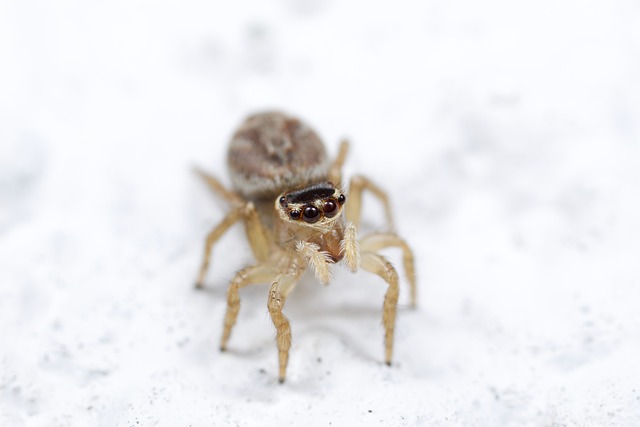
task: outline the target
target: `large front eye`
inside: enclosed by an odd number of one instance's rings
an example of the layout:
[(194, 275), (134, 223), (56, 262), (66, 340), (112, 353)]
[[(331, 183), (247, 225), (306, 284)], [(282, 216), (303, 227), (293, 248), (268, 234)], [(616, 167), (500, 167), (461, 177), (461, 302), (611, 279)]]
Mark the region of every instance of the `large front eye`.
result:
[(338, 209), (338, 205), (337, 204), (333, 199), (328, 199), (330, 200), (325, 201), (323, 205), (323, 211), (325, 216), (329, 218), (330, 218), (334, 217), (337, 213)]
[(303, 213), (303, 219), (304, 221), (309, 223), (313, 223), (317, 222), (320, 218), (320, 212), (316, 207), (312, 206), (308, 206), (304, 208)]

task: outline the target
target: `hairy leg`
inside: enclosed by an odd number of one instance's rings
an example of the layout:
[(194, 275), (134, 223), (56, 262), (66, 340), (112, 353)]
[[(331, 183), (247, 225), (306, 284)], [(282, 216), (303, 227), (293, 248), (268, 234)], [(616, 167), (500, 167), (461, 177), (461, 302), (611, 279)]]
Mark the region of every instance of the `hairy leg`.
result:
[(382, 202), (385, 212), (387, 222), (387, 226), (390, 230), (394, 230), (394, 222), (388, 196), (385, 191), (380, 188), (367, 178), (360, 176), (356, 176), (351, 179), (349, 190), (349, 199), (346, 206), (346, 219), (357, 227), (358, 227), (361, 219), (362, 197), (363, 190), (367, 190), (371, 192)]
[(342, 167), (346, 158), (349, 148), (349, 143), (347, 140), (343, 140), (340, 145), (338, 154), (330, 167), (328, 175), (329, 179), (334, 185), (339, 186), (342, 184)]
[(244, 203), (243, 199), (237, 194), (233, 192), (228, 190), (218, 179), (213, 176), (208, 174), (200, 169), (194, 166), (194, 172), (200, 176), (205, 182), (216, 194), (229, 203), (236, 206), (240, 205)]
[(293, 268), (288, 272), (277, 277), (271, 286), (267, 305), (269, 313), (276, 330), (276, 342), (278, 350), (279, 372), (279, 382), (284, 383), (286, 376), (286, 371), (291, 343), (291, 333), (290, 322), (282, 312), (287, 296), (293, 289), (297, 283), (302, 270), (301, 268)]
[(267, 260), (269, 256), (269, 250), (270, 244), (267, 232), (261, 222), (253, 202), (245, 202), (240, 196), (233, 192), (228, 190), (214, 177), (198, 169), (194, 169), (216, 193), (227, 202), (231, 204), (232, 209), (221, 222), (207, 235), (204, 254), (196, 287), (202, 288), (209, 265), (213, 246), (232, 225), (240, 219), (244, 220), (246, 234), (251, 248), (254, 255), (258, 261), (263, 262)]
[(385, 362), (389, 365), (391, 364), (393, 349), (393, 342), (397, 305), (399, 293), (398, 278), (397, 272), (388, 260), (381, 255), (371, 252), (365, 252), (361, 254), (361, 265), (363, 269), (379, 276), (387, 282), (388, 288), (384, 298), (383, 309), (383, 325), (385, 329)]
[(264, 262), (269, 258), (270, 246), (270, 241), (266, 230), (260, 219), (254, 204), (252, 202), (248, 202), (244, 207), (243, 214), (246, 234), (251, 248), (254, 255), (259, 262)]
[(196, 283), (197, 288), (203, 288), (204, 279), (208, 270), (213, 246), (232, 225), (239, 220), (242, 216), (243, 207), (239, 207), (228, 212), (224, 219), (206, 236), (205, 249), (198, 280)]
[(393, 233), (374, 233), (364, 237), (360, 240), (360, 244), (362, 251), (376, 252), (387, 247), (399, 247), (403, 253), (403, 262), (406, 276), (410, 286), (410, 301), (411, 307), (416, 307), (416, 283), (414, 263), (414, 258), (411, 249), (405, 241)]
[(233, 279), (230, 282), (227, 294), (227, 308), (224, 320), (224, 327), (220, 347), (221, 351), (226, 350), (227, 345), (232, 329), (235, 324), (240, 307), (240, 301), (239, 290), (248, 285), (270, 282), (277, 274), (276, 270), (272, 265), (266, 264), (258, 264), (258, 265), (247, 267), (237, 272)]

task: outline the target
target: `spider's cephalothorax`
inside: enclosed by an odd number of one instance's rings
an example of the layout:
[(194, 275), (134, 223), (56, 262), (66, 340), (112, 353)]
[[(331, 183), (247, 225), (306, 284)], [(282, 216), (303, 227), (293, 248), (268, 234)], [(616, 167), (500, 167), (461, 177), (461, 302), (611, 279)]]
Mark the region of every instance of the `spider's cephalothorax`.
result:
[[(244, 220), (249, 243), (257, 263), (239, 271), (229, 284), (221, 348), (225, 350), (240, 307), (239, 290), (244, 286), (261, 283), (271, 283), (267, 306), (277, 332), (276, 342), (279, 352), (279, 380), (284, 382), (291, 343), (291, 332), (289, 322), (282, 312), (287, 297), (294, 288), (305, 269), (311, 267), (320, 283), (330, 283), (333, 264), (342, 262), (352, 271), (362, 269), (380, 276), (388, 285), (383, 304), (383, 323), (385, 330), (385, 362), (391, 364), (396, 311), (399, 293), (398, 276), (394, 266), (377, 251), (387, 247), (398, 247), (402, 250), (404, 267), (410, 287), (410, 305), (415, 306), (416, 294), (413, 256), (406, 242), (394, 233), (391, 211), (386, 193), (363, 176), (352, 177), (349, 187), (349, 201), (342, 187), (341, 169), (348, 149), (348, 142), (343, 142), (335, 160), (329, 164), (321, 140), (313, 130), (297, 119), (278, 112), (268, 112), (250, 116), (240, 127), (231, 140), (228, 158), (231, 177), (236, 191), (229, 191), (214, 177), (199, 171), (210, 187), (230, 203), (231, 209), (223, 221), (208, 234), (197, 287), (201, 287), (207, 271), (213, 245), (237, 220)], [(372, 192), (384, 205), (389, 231), (369, 234), (358, 240), (356, 233), (360, 218), (361, 196), (364, 189)]]
[(307, 226), (321, 230), (325, 230), (332, 227), (336, 220), (346, 199), (344, 194), (334, 187), (332, 183), (327, 182), (317, 184), (284, 194), (278, 198), (278, 213), (283, 221), (291, 221), (297, 223), (301, 220)]
[(320, 251), (328, 254), (334, 264), (343, 258), (343, 251), (340, 244), (344, 239), (344, 218), (342, 211), (347, 197), (330, 182), (324, 182), (283, 194), (277, 199), (275, 208), (280, 220), (276, 222), (276, 241), (281, 247), (294, 246), (302, 241), (317, 245)]

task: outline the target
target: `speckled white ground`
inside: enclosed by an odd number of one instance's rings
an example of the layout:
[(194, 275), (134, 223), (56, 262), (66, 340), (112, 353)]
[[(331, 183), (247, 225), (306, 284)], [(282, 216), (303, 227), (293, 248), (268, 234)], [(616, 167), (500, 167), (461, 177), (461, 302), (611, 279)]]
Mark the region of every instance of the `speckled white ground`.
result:
[[(640, 25), (640, 6), (634, 1), (538, 1), (525, 5), (504, 1), (349, 2), (310, 0), (216, 2), (195, 0), (170, 3), (149, 1), (53, 2), (8, 0), (0, 9), (0, 426), (248, 426), (263, 425), (578, 426), (640, 426)], [(239, 226), (224, 238), (214, 255), (206, 292), (192, 290), (206, 232), (222, 217), (224, 208), (189, 171), (195, 163), (226, 179), (224, 159), (228, 137), (246, 113), (273, 106), (302, 116), (320, 132), (332, 153), (343, 135), (354, 141), (347, 172), (370, 175), (391, 192), (401, 232), (415, 249), (419, 279), (419, 309), (408, 310), (405, 285), (398, 317), (394, 367), (384, 367), (380, 315), (384, 285), (378, 278), (338, 271), (333, 284), (325, 289), (308, 275), (287, 303), (294, 339), (286, 385), (277, 385), (274, 332), (266, 311), (266, 286), (243, 290), (243, 308), (227, 354), (218, 353), (226, 284), (235, 270), (252, 261)], [(379, 206), (368, 198), (364, 233), (382, 223)]]

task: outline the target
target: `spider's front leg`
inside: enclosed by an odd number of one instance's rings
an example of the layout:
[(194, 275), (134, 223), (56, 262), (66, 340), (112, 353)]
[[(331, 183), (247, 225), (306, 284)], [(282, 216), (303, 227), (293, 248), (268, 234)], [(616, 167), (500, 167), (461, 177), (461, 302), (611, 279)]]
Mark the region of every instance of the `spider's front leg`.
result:
[(384, 298), (383, 309), (383, 325), (385, 329), (385, 361), (387, 365), (391, 365), (396, 314), (399, 295), (398, 275), (395, 269), (389, 261), (381, 255), (371, 252), (363, 252), (361, 255), (361, 265), (363, 269), (379, 276), (388, 283), (388, 288)]
[(290, 323), (282, 311), (288, 295), (294, 288), (298, 281), (303, 269), (294, 263), (285, 274), (278, 275), (272, 284), (269, 293), (269, 297), (267, 305), (269, 313), (276, 330), (276, 342), (278, 350), (279, 372), (279, 382), (284, 383), (286, 376), (286, 372), (291, 344), (291, 332)]
[[(344, 260), (350, 270), (355, 272), (359, 267), (377, 275), (387, 282), (388, 289), (385, 295), (383, 306), (383, 325), (385, 329), (385, 362), (389, 365), (391, 364), (393, 349), (393, 341), (397, 306), (399, 295), (399, 284), (398, 275), (395, 269), (389, 261), (384, 257), (372, 251), (377, 247), (373, 243), (375, 239), (367, 238), (363, 239), (359, 245), (357, 239), (355, 225), (349, 224), (345, 230), (344, 237), (341, 243), (341, 251), (344, 257)], [(411, 257), (411, 268), (413, 268), (413, 262)], [(388, 244), (379, 247), (389, 246)]]
[(244, 287), (252, 284), (256, 284), (268, 282), (274, 278), (277, 274), (276, 268), (270, 264), (258, 264), (258, 265), (247, 267), (237, 272), (231, 281), (227, 293), (227, 308), (224, 320), (224, 327), (220, 347), (220, 351), (225, 351), (233, 326), (235, 325), (240, 307), (240, 301), (239, 290)]
[(282, 311), (287, 297), (297, 284), (300, 276), (307, 266), (311, 267), (319, 281), (324, 284), (328, 284), (331, 278), (331, 266), (333, 262), (329, 254), (323, 250), (316, 244), (304, 241), (298, 241), (295, 246), (296, 254), (291, 257), (286, 273), (278, 275), (270, 288), (268, 304), (268, 310), (273, 323), (276, 328), (276, 341), (278, 349), (279, 371), (279, 382), (284, 383), (286, 376), (286, 372), (291, 344), (291, 332), (290, 323)]

